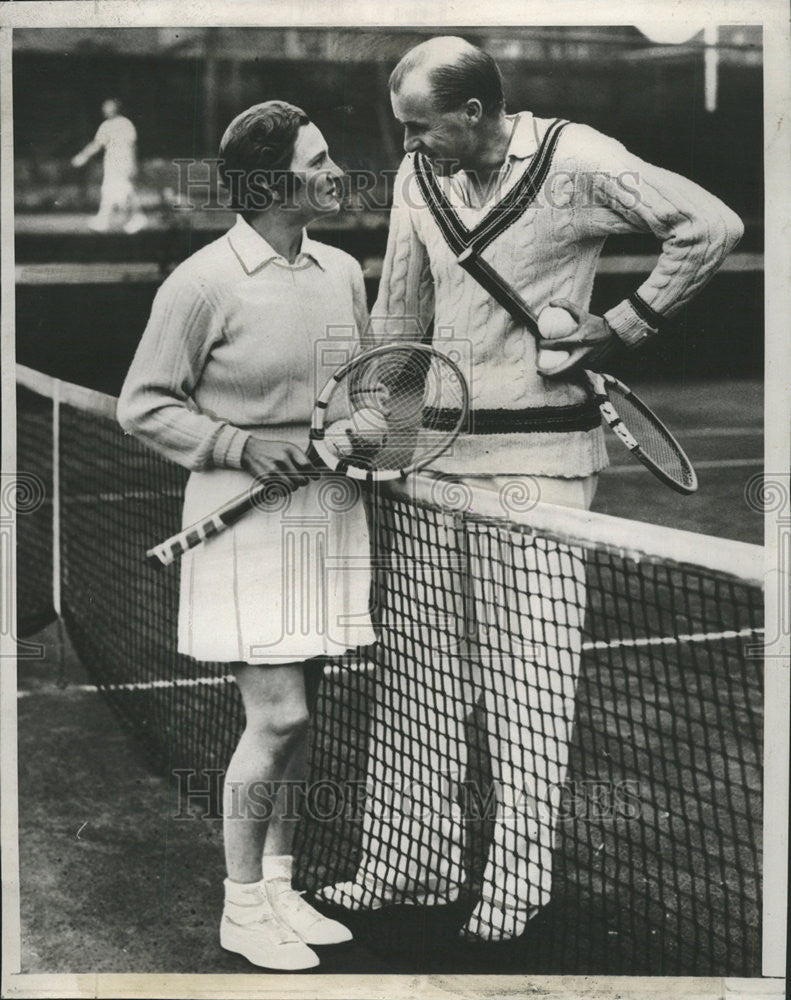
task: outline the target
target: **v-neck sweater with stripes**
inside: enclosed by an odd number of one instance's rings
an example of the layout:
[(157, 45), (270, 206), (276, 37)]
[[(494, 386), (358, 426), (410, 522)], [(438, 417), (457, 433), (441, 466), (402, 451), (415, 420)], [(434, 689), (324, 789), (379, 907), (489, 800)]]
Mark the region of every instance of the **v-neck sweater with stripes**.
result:
[[(740, 219), (720, 200), (690, 180), (650, 164), (628, 152), (622, 144), (585, 125), (570, 123), (561, 130), (550, 162), (540, 165), (536, 152), (554, 120), (541, 120), (524, 111), (517, 116), (496, 193), (482, 206), (478, 205), (472, 183), (464, 171), (436, 180), (467, 231), (491, 222), (499, 203), (515, 185), (539, 181), (526, 209), (480, 253), (538, 314), (552, 299), (565, 298), (586, 309), (590, 302), (597, 262), (607, 235), (650, 231), (663, 243), (654, 269), (630, 298), (616, 304), (603, 315), (613, 330), (628, 346), (636, 346), (656, 332), (661, 320), (673, 316), (713, 275), (744, 232)], [(472, 410), (536, 410), (529, 433), (462, 434), (447, 455), (437, 460), (436, 469), (455, 473), (512, 473), (567, 477), (587, 476), (608, 463), (601, 429), (553, 429), (586, 398), (583, 389), (569, 381), (545, 379), (537, 372), (535, 341), (458, 263), (424, 200), (415, 173), (415, 157), (406, 155), (396, 176), (388, 242), (377, 300), (371, 314), (371, 336), (377, 343), (416, 338), (434, 320), (433, 346), (457, 357), (469, 379)]]

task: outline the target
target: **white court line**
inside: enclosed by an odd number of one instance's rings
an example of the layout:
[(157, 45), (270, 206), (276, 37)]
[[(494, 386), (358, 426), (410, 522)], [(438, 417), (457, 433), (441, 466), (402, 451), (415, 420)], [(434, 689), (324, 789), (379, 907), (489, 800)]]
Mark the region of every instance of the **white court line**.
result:
[[(696, 633), (662, 637), (644, 637), (583, 643), (583, 651), (625, 648), (643, 648), (653, 646), (710, 642), (728, 639), (755, 637), (764, 633), (764, 629), (747, 627), (740, 630), (729, 630), (713, 633)], [(163, 680), (105, 685), (102, 689), (90, 684), (68, 685), (63, 691), (94, 694), (102, 691), (115, 692), (119, 691), (136, 692), (165, 689), (221, 686), (233, 682), (232, 675), (192, 678), (179, 678), (167, 681)], [(372, 661), (360, 665), (348, 666), (331, 665), (324, 668), (325, 675), (340, 675), (346, 673), (372, 673), (377, 667)], [(49, 689), (45, 691), (37, 690), (21, 690), (17, 692), (18, 699), (38, 694), (51, 694), (56, 692)]]
[[(150, 261), (118, 263), (48, 262), (29, 264), (19, 264), (15, 266), (15, 283), (20, 285), (81, 284), (143, 282), (161, 282), (164, 276), (158, 264)], [(596, 268), (599, 274), (611, 274), (650, 273), (656, 262), (656, 256), (649, 254), (619, 254), (600, 257)], [(742, 252), (733, 254), (726, 259), (720, 268), (721, 272), (762, 272), (764, 268), (763, 253)], [(377, 256), (365, 259), (367, 277), (380, 277), (383, 260)]]
[(155, 500), (165, 497), (182, 497), (184, 490), (177, 488), (156, 491), (144, 490), (143, 491), (111, 492), (71, 494), (62, 498), (63, 502), (77, 504), (104, 502), (123, 502), (131, 499), (144, 500)]
[[(656, 256), (652, 254), (613, 254), (600, 257), (597, 266), (597, 274), (649, 273), (656, 264)], [(764, 268), (764, 257), (762, 253), (749, 252), (733, 253), (720, 267), (721, 272), (762, 272)]]
[[(721, 460), (712, 460), (696, 461), (692, 463), (695, 469), (720, 469), (762, 466), (764, 462), (763, 456), (754, 458)], [(619, 473), (630, 472), (645, 472), (645, 467), (640, 464), (612, 464), (601, 471), (601, 475), (613, 470)]]
[[(97, 685), (85, 684), (74, 685), (68, 684), (63, 688), (58, 690), (83, 693), (97, 693), (101, 691), (123, 691), (130, 692), (180, 688), (221, 686), (233, 682), (233, 675), (216, 676), (193, 678), (179, 678), (167, 681), (163, 680), (157, 680), (146, 682), (133, 682), (104, 685), (101, 689)], [(22, 698), (41, 693), (54, 693), (50, 691), (30, 690), (21, 690), (17, 692), (18, 698)]]
[[(171, 680), (157, 680), (145, 682), (133, 682), (104, 685), (101, 689), (97, 685), (85, 684), (68, 684), (62, 690), (71, 693), (97, 693), (101, 691), (118, 692), (136, 692), (165, 689), (205, 687), (215, 687), (233, 683), (234, 679), (233, 675), (221, 675), (192, 678), (178, 678)], [(324, 668), (325, 675), (339, 675), (345, 673), (370, 673), (376, 669), (375, 663), (367, 662), (362, 664), (345, 667), (330, 664)], [(33, 690), (19, 690), (16, 695), (19, 699), (38, 694), (51, 694), (55, 692), (50, 689), (45, 690), (35, 689)]]
[(765, 430), (761, 427), (712, 427), (708, 428), (697, 428), (683, 429), (674, 428), (679, 437), (688, 438), (723, 437), (738, 436), (742, 437), (751, 436), (763, 436)]
[[(656, 263), (656, 254), (613, 254), (600, 257), (597, 263), (597, 274), (649, 274)], [(764, 269), (764, 257), (762, 253), (750, 252), (734, 253), (727, 257), (719, 268), (720, 272), (762, 273)], [(381, 278), (383, 260), (380, 256), (370, 256), (362, 261), (364, 273), (367, 278)]]
[(120, 264), (106, 263), (58, 263), (21, 264), (15, 266), (15, 283), (19, 285), (88, 284), (155, 282), (161, 282), (164, 276), (158, 264), (150, 262), (129, 262)]
[(740, 630), (728, 630), (717, 633), (698, 633), (664, 637), (649, 637), (583, 643), (583, 650), (594, 650), (625, 648), (642, 648), (650, 646), (671, 645), (678, 643), (698, 643), (716, 641), (726, 639), (753, 637), (764, 633), (764, 629), (747, 627)]

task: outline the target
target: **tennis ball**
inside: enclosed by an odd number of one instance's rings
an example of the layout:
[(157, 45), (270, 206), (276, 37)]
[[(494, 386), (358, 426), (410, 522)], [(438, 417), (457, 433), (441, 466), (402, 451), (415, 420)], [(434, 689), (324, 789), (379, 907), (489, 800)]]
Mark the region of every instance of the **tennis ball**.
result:
[(549, 306), (542, 310), (538, 317), (537, 323), (540, 334), (545, 340), (559, 339), (573, 334), (577, 328), (577, 322), (569, 311), (562, 308)]
[[(537, 325), (541, 336), (546, 340), (559, 339), (573, 334), (577, 328), (577, 323), (573, 316), (566, 309), (549, 306), (542, 310), (538, 317)], [(538, 354), (537, 363), (539, 370), (547, 371), (557, 367), (567, 362), (571, 352), (563, 350), (540, 350)]]
[(354, 429), (351, 421), (344, 419), (333, 422), (325, 431), (324, 440), (332, 452), (339, 457), (345, 457), (351, 454), (354, 446), (352, 441), (347, 431), (353, 431)]
[(568, 361), (571, 355), (569, 351), (561, 350), (540, 350), (537, 359), (537, 365), (539, 370), (546, 371), (556, 368)]
[(355, 435), (364, 440), (365, 444), (374, 447), (382, 447), (387, 439), (388, 425), (387, 420), (382, 412), (374, 408), (366, 407), (353, 412), (352, 421)]

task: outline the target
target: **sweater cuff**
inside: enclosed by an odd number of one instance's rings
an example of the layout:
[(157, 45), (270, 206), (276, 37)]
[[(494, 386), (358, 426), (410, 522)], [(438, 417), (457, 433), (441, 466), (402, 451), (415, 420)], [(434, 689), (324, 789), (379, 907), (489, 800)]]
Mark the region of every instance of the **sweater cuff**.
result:
[(212, 460), (215, 467), (238, 469), (242, 468), (241, 462), (243, 449), (248, 439), (251, 435), (249, 431), (227, 424), (222, 427), (213, 447)]
[(604, 314), (603, 318), (624, 344), (631, 348), (637, 347), (644, 343), (649, 337), (655, 335), (657, 330), (649, 325), (640, 317), (627, 298)]

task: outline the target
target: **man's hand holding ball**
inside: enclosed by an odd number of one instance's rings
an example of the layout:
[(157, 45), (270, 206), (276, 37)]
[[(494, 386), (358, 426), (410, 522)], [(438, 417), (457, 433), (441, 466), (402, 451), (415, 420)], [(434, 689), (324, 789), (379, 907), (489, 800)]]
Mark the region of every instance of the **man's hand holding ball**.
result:
[(565, 299), (555, 299), (541, 311), (536, 322), (543, 341), (539, 342), (537, 364), (539, 373), (546, 377), (558, 377), (588, 366), (594, 359), (598, 360), (611, 350), (615, 342), (615, 335), (604, 319), (589, 313)]
[[(537, 322), (539, 331), (543, 340), (551, 341), (562, 338), (571, 336), (577, 331), (577, 323), (571, 313), (564, 309), (553, 306), (548, 306), (539, 314)], [(538, 353), (538, 368), (543, 373), (548, 372), (557, 367), (566, 363), (571, 356), (570, 352), (562, 349), (554, 350), (545, 349), (540, 347)]]

